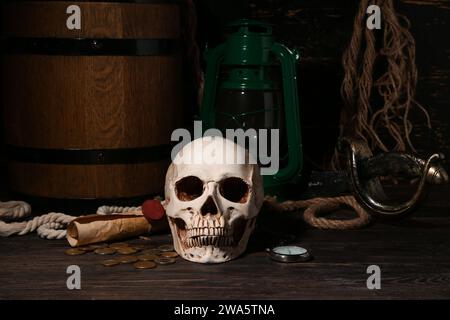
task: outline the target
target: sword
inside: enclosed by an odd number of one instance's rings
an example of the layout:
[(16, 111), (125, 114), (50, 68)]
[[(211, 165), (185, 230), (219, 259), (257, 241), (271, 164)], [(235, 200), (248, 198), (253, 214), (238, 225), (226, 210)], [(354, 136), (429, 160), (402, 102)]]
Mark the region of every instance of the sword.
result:
[[(444, 155), (440, 153), (433, 154), (427, 159), (423, 159), (415, 155), (403, 152), (391, 152), (381, 153), (374, 156), (365, 142), (350, 138), (341, 138), (338, 145), (339, 151), (346, 156), (346, 169), (339, 171), (328, 171), (320, 172), (312, 170), (306, 190), (302, 193), (302, 198), (325, 197), (352, 194), (361, 206), (365, 208), (369, 213), (382, 217), (402, 217), (410, 214), (423, 198), (429, 185), (441, 185), (449, 183), (449, 177), (447, 172), (441, 164), (444, 159)], [(396, 177), (400, 176), (420, 179), (417, 187), (412, 197), (406, 201), (394, 204), (389, 202), (380, 180), (381, 176), (391, 176)]]

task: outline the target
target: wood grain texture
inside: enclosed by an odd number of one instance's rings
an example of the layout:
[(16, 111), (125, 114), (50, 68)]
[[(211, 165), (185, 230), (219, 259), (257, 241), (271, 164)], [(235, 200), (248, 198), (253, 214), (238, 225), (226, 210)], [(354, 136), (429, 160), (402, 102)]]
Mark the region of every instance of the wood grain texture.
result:
[[(180, 30), (179, 19), (179, 6), (174, 4), (117, 3), (57, 1), (34, 1), (4, 4), (3, 20), (4, 33), (8, 36), (31, 37), (106, 38), (129, 38), (133, 39), (148, 38), (178, 38)], [(71, 5), (78, 5), (81, 10), (81, 30), (69, 30), (66, 26), (66, 21), (69, 16), (65, 10)]]
[(37, 197), (68, 199), (97, 199), (130, 198), (162, 193), (165, 179), (165, 174), (169, 164), (168, 160), (151, 163), (127, 164), (97, 165), (72, 165), (40, 164), (13, 162), (9, 163), (10, 185), (11, 190)]
[[(181, 53), (147, 56), (123, 56), (20, 54), (5, 54), (2, 58), (2, 72), (5, 142), (13, 146), (47, 149), (98, 149), (143, 148), (169, 144), (172, 131), (182, 125), (182, 78)], [(4, 6), (4, 35), (16, 37), (72, 38), (153, 39), (178, 39), (180, 33), (179, 10), (176, 4), (115, 3), (99, 2), (34, 1), (9, 3)], [(11, 160), (9, 166), (9, 178), (12, 190), (28, 195), (62, 199), (113, 198), (137, 197), (162, 192), (167, 161), (134, 164), (88, 165), (59, 165), (24, 163)], [(66, 27), (66, 8), (73, 3), (81, 7), (82, 30), (69, 31)]]
[[(313, 261), (296, 264), (282, 264), (271, 261), (263, 251), (264, 245), (259, 238), (271, 239), (265, 234), (255, 234), (247, 253), (238, 259), (223, 264), (211, 265), (199, 264), (180, 260), (175, 264), (150, 270), (135, 270), (129, 264), (107, 269), (100, 264), (104, 257), (92, 254), (73, 257), (64, 255), (64, 250), (69, 248), (65, 240), (42, 240), (33, 235), (0, 239), (1, 266), (0, 281), (0, 299), (7, 299), (218, 299), (222, 300), (233, 299), (448, 299), (450, 295), (450, 249), (448, 237), (450, 226), (450, 219), (414, 218), (396, 226), (379, 224), (367, 229), (355, 231), (324, 231), (300, 228), (298, 244), (309, 248), (315, 257)], [(66, 286), (66, 268), (73, 263), (81, 267), (81, 290), (68, 290)], [(367, 267), (373, 263), (381, 267), (381, 290), (370, 290), (366, 289)], [(171, 242), (170, 235), (152, 236), (153, 245)]]
[(181, 90), (180, 55), (138, 57), (130, 56), (52, 56), (30, 55), (6, 55), (4, 59), (5, 92), (4, 101), (5, 140), (7, 144), (40, 148), (70, 148), (91, 149), (96, 148), (143, 147), (168, 143), (173, 130), (181, 125), (181, 94), (173, 94)]
[[(194, 299), (198, 300), (213, 299), (223, 300), (232, 299), (450, 299), (450, 252), (449, 185), (434, 189), (420, 209), (410, 218), (394, 224), (377, 223), (362, 230), (342, 231), (321, 231), (304, 225), (296, 214), (271, 216), (259, 215), (255, 233), (251, 238), (247, 252), (237, 259), (223, 264), (207, 265), (180, 260), (176, 264), (149, 270), (136, 270), (127, 265), (107, 269), (99, 264), (106, 258), (93, 254), (71, 257), (63, 253), (69, 247), (65, 240), (42, 240), (34, 234), (0, 239), (0, 299)], [(292, 234), (297, 236), (296, 243), (311, 250), (315, 258), (310, 262), (295, 264), (281, 264), (271, 261), (264, 252), (264, 248), (276, 242), (279, 236), (274, 234)], [(66, 268), (73, 263), (81, 267), (82, 290), (68, 290), (66, 286), (67, 275)], [(366, 289), (367, 267), (375, 263), (381, 267), (381, 290), (370, 290)], [(51, 208), (75, 215), (94, 213), (97, 205), (83, 208)], [(167, 244), (171, 241), (170, 234), (151, 236), (151, 245)], [(13, 199), (5, 192), (4, 186), (0, 185), (0, 200), (5, 201)], [(49, 212), (50, 205), (34, 211), (37, 215)], [(397, 193), (405, 195), (405, 190), (397, 188)]]

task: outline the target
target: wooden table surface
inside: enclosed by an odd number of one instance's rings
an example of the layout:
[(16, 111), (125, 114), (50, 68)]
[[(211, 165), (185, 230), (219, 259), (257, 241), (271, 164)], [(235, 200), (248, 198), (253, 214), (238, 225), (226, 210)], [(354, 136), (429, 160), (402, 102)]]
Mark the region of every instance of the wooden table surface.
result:
[[(63, 253), (68, 246), (65, 240), (41, 240), (36, 234), (0, 239), (0, 299), (37, 299), (232, 299), (375, 299), (379, 298), (388, 299), (450, 298), (450, 206), (445, 194), (450, 194), (447, 187), (434, 196), (432, 203), (428, 202), (409, 219), (396, 224), (377, 223), (363, 230), (343, 231), (323, 231), (304, 227), (301, 222), (296, 220), (289, 224), (290, 228), (298, 231), (297, 243), (310, 249), (314, 256), (313, 261), (294, 264), (281, 264), (270, 260), (263, 249), (272, 240), (271, 235), (261, 228), (253, 237), (247, 253), (238, 259), (223, 264), (203, 265), (178, 259), (178, 263), (149, 270), (137, 270), (128, 264), (108, 268), (99, 264), (105, 257), (91, 253), (79, 256), (68, 256)], [(78, 265), (81, 269), (81, 290), (68, 290), (66, 286), (67, 275), (66, 270), (69, 265)], [(366, 268), (374, 264), (381, 268), (381, 290), (369, 290), (366, 286), (367, 277)], [(155, 245), (171, 242), (171, 237), (167, 235), (152, 236), (150, 243)], [(279, 224), (288, 225), (284, 220), (292, 217), (278, 218)]]

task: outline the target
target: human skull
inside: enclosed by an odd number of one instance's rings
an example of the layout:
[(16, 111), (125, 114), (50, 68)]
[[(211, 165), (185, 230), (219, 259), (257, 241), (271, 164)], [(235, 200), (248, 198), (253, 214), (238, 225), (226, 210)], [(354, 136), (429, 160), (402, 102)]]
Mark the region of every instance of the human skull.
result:
[(249, 153), (242, 147), (229, 140), (217, 136), (213, 137), (208, 136), (195, 140), (183, 147), (174, 159), (167, 172), (165, 186), (165, 200), (163, 204), (166, 210), (172, 234), (175, 249), (180, 256), (190, 261), (204, 263), (220, 263), (236, 258), (244, 252), (249, 238), (255, 226), (256, 219), (263, 202), (263, 186), (259, 168)]

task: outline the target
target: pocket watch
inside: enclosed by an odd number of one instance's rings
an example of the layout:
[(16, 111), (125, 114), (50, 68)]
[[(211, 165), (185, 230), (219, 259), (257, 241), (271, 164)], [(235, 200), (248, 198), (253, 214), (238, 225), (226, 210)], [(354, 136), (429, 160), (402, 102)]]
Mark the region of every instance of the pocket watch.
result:
[(270, 248), (265, 249), (269, 253), (270, 258), (278, 262), (290, 263), (293, 262), (303, 262), (311, 259), (312, 257), (308, 250), (302, 247), (291, 245), (285, 246), (277, 246)]

